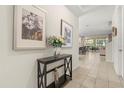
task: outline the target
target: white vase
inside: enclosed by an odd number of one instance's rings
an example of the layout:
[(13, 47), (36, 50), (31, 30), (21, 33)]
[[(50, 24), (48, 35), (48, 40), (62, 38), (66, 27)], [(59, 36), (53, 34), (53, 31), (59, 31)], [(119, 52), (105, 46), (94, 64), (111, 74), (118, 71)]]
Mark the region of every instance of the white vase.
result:
[(56, 57), (60, 55), (61, 53), (61, 47), (55, 47), (54, 50), (54, 56)]

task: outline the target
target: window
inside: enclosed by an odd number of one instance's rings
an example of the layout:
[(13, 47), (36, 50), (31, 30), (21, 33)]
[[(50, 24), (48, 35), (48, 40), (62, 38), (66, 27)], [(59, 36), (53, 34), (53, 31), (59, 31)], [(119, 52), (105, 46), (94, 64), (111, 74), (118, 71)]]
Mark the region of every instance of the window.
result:
[(96, 46), (101, 47), (103, 46), (104, 48), (106, 45), (107, 40), (105, 39), (96, 39)]
[(86, 39), (85, 41), (85, 45), (88, 46), (101, 47), (105, 47), (108, 40), (104, 39)]
[(87, 39), (86, 41), (85, 39), (86, 46), (94, 46), (94, 40), (92, 39)]

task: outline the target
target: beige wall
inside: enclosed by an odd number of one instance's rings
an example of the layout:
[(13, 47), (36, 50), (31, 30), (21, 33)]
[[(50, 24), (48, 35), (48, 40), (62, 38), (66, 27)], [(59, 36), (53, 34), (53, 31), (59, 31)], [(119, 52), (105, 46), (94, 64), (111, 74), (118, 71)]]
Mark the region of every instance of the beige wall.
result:
[[(37, 68), (36, 59), (39, 58), (47, 56), (53, 55), (53, 49), (35, 50), (16, 51), (12, 50), (13, 28), (13, 6), (0, 6), (1, 15), (0, 16), (0, 33), (1, 31), (0, 38), (0, 87), (37, 87)], [(64, 53), (68, 53), (73, 55), (73, 69), (74, 69), (79, 66), (78, 55), (78, 18), (71, 13), (65, 6), (39, 6), (42, 8), (46, 10), (47, 11), (46, 22), (46, 26), (47, 36), (53, 35), (59, 35), (60, 33), (60, 22), (61, 18), (63, 19), (72, 25), (73, 25), (73, 47), (71, 48), (63, 48), (62, 51)], [(48, 79), (50, 83), (51, 79), (52, 81), (52, 77), (50, 74)], [(53, 66), (55, 65), (54, 63)]]

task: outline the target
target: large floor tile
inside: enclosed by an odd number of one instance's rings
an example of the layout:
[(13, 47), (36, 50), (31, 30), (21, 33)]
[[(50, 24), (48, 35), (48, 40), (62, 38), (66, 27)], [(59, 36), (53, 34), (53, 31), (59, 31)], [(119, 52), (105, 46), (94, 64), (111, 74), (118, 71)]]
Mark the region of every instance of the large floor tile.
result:
[(98, 88), (108, 88), (108, 81), (106, 80), (100, 79), (96, 79), (96, 82), (95, 87)]
[(121, 83), (110, 81), (109, 82), (109, 88), (121, 88), (122, 87)]
[(64, 87), (67, 88), (109, 88), (107, 87), (112, 88), (117, 88), (124, 87), (124, 80), (117, 75), (114, 69), (114, 67), (112, 63), (108, 62), (105, 61), (105, 57), (104, 56), (100, 56), (99, 53), (95, 53), (89, 52), (90, 53), (86, 53), (86, 55), (80, 55), (79, 59), (80, 61), (80, 67), (79, 67), (73, 71), (73, 74), (72, 81), (71, 81)]
[(87, 88), (93, 88), (95, 85), (95, 78), (91, 77), (87, 77), (85, 81), (84, 81), (82, 85), (81, 83), (81, 88), (83, 86)]
[(72, 81), (67, 84), (66, 85), (64, 88), (80, 88), (81, 85), (78, 83), (80, 82)]

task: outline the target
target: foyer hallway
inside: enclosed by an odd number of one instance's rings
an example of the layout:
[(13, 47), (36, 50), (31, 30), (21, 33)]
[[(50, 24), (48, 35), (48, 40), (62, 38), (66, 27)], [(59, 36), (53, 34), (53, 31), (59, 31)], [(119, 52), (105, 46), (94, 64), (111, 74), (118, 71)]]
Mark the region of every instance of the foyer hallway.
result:
[(105, 58), (104, 56), (100, 56), (99, 53), (94, 53), (90, 52), (85, 55), (80, 55), (80, 67), (74, 70), (73, 73), (73, 77), (72, 81), (68, 83), (65, 87), (66, 88), (120, 88), (124, 87), (124, 82), (120, 76), (116, 75), (113, 64), (109, 62), (105, 62)]

